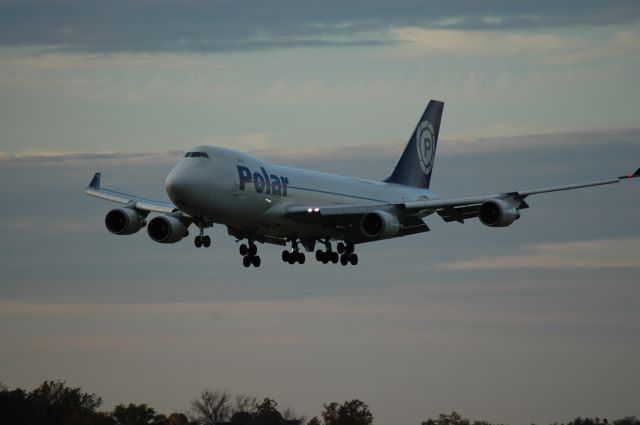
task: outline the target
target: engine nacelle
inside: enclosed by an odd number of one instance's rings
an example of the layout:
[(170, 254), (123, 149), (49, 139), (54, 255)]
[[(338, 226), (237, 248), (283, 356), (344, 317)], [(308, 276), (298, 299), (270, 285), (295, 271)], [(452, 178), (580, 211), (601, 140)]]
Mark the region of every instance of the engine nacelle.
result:
[(509, 203), (499, 199), (495, 199), (484, 202), (479, 209), (479, 219), (484, 224), (491, 227), (507, 227), (520, 217), (519, 211), (516, 207)]
[(373, 211), (375, 212), (368, 213), (363, 216), (361, 220), (360, 227), (363, 234), (367, 237), (373, 239), (383, 239), (393, 237), (399, 233), (401, 226), (397, 218), (393, 215), (384, 211)]
[(119, 235), (129, 235), (137, 232), (146, 225), (145, 217), (133, 208), (124, 207), (112, 210), (105, 216), (105, 225), (110, 232)]
[(187, 227), (182, 221), (175, 217), (170, 215), (166, 215), (164, 216), (157, 216), (150, 221), (147, 229), (149, 237), (158, 243), (174, 243), (179, 241), (188, 235)]

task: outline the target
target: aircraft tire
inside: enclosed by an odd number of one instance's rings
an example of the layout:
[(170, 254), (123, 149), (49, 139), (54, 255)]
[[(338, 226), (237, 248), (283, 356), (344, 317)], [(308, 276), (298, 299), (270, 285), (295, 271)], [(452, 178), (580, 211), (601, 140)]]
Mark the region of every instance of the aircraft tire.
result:
[(321, 262), (323, 259), (323, 251), (321, 250), (317, 250), (315, 254), (315, 257), (318, 262)]
[(284, 262), (288, 262), (290, 257), (290, 252), (287, 250), (283, 250), (282, 255), (282, 261)]
[(251, 243), (249, 246), (249, 255), (254, 256), (257, 254), (257, 248), (255, 244)]
[(250, 266), (252, 261), (250, 256), (244, 256), (243, 259), (243, 265), (244, 267), (248, 267)]
[(339, 256), (337, 252), (332, 252), (330, 258), (330, 260), (333, 264), (337, 264), (339, 260)]
[(351, 254), (354, 252), (354, 244), (350, 242), (346, 244), (345, 251), (346, 253)]
[(349, 260), (353, 266), (354, 264), (354, 266), (358, 264), (358, 255), (356, 254), (352, 254), (349, 259)]
[(201, 239), (200, 236), (196, 236), (194, 239), (194, 244), (196, 248), (198, 248), (202, 247), (203, 244)]
[(340, 242), (339, 242), (336, 247), (339, 254), (343, 254), (345, 251), (345, 247), (344, 243)]
[(245, 256), (246, 256), (248, 252), (248, 248), (247, 245), (243, 244), (241, 244), (239, 248), (239, 251), (240, 255)]
[(302, 265), (303, 264), (305, 263), (306, 258), (304, 253), (299, 253), (297, 257), (298, 257), (297, 259), (298, 263)]
[(290, 265), (293, 265), (296, 261), (295, 255), (292, 253), (291, 253), (287, 261)]
[(202, 238), (202, 245), (207, 248), (210, 247), (211, 243), (211, 238), (207, 235)]
[(349, 258), (347, 254), (344, 254), (340, 256), (340, 263), (344, 266), (346, 266), (348, 264), (349, 260)]
[(255, 257), (251, 257), (251, 262), (253, 265), (253, 266), (257, 268), (260, 267), (261, 262), (261, 258), (258, 256), (253, 256)]

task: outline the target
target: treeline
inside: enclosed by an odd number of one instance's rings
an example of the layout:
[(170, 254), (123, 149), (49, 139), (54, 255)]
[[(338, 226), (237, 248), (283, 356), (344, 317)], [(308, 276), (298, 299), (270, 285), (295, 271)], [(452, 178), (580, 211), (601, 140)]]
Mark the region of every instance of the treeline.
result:
[[(472, 421), (464, 417), (453, 411), (451, 414), (440, 414), (436, 419), (429, 419), (423, 422), (422, 425), (506, 425), (504, 424), (493, 424), (489, 422), (481, 420), (474, 420)], [(605, 418), (584, 418), (578, 417), (573, 420), (566, 423), (559, 423), (555, 422), (549, 425), (640, 425), (640, 421), (635, 416), (632, 416), (610, 421)]]
[(298, 417), (290, 407), (280, 411), (276, 401), (270, 398), (266, 398), (260, 401), (254, 397), (243, 395), (233, 396), (225, 391), (203, 391), (198, 398), (191, 401), (190, 408), (184, 412), (173, 413), (168, 416), (158, 413), (149, 405), (131, 403), (117, 405), (111, 412), (99, 411), (103, 403), (102, 398), (92, 393), (85, 393), (79, 388), (67, 386), (65, 381), (46, 381), (34, 390), (28, 392), (19, 388), (11, 390), (0, 383), (0, 425), (8, 424), (13, 425), (304, 425), (372, 425), (373, 417), (366, 404), (358, 400), (349, 401), (339, 404), (334, 402), (325, 405), (321, 416), (322, 421), (315, 417), (308, 421), (303, 417)]
[[(254, 397), (243, 395), (232, 395), (225, 391), (204, 390), (198, 398), (192, 400), (188, 409), (183, 412), (173, 413), (168, 416), (158, 413), (149, 405), (131, 403), (118, 405), (110, 412), (100, 411), (103, 401), (97, 394), (83, 392), (80, 388), (70, 387), (63, 381), (46, 381), (37, 388), (28, 392), (19, 388), (10, 390), (0, 383), (0, 424), (23, 425), (306, 425), (373, 425), (374, 418), (367, 404), (357, 399), (341, 403), (333, 402), (324, 404), (320, 416), (309, 419), (298, 417), (291, 408), (279, 409), (276, 401), (270, 398), (265, 398), (261, 401)], [(421, 425), (495, 425), (487, 421), (471, 420), (453, 412), (423, 421)], [(566, 423), (554, 423), (550, 425), (640, 425), (640, 421), (634, 416), (610, 421), (598, 418), (578, 418)]]

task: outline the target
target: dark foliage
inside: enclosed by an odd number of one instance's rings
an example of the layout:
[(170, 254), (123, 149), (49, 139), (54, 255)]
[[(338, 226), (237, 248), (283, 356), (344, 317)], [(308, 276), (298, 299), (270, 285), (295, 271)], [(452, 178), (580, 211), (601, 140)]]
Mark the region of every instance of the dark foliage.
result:
[(325, 425), (371, 425), (373, 422), (373, 416), (369, 409), (368, 405), (356, 399), (350, 401), (346, 401), (341, 405), (335, 402), (329, 404), (325, 404), (322, 415)]

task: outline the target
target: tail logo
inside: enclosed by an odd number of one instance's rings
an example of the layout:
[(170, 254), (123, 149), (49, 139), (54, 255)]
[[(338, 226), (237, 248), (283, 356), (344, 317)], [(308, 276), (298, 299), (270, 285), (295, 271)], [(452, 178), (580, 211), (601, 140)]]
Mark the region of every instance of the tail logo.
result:
[(434, 130), (432, 124), (428, 121), (422, 121), (420, 124), (416, 133), (416, 144), (419, 163), (422, 170), (425, 175), (430, 173), (433, 165), (433, 156), (435, 151), (434, 134)]

